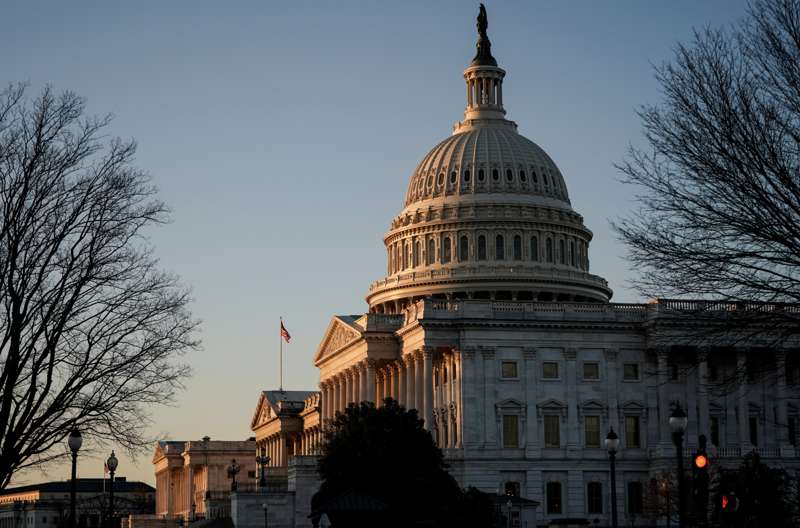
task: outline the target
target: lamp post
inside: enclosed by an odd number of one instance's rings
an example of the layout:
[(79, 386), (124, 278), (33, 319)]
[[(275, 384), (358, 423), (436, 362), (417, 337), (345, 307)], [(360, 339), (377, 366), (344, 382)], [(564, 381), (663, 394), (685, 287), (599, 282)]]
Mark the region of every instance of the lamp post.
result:
[(78, 450), (80, 449), (83, 442), (83, 438), (77, 427), (69, 434), (69, 439), (67, 440), (67, 444), (72, 452), (72, 480), (70, 481), (69, 492), (69, 528), (75, 528), (75, 482), (78, 464)]
[(260, 455), (255, 458), (256, 463), (261, 469), (261, 477), (259, 481), (259, 487), (264, 488), (266, 487), (265, 468), (266, 464), (270, 461), (270, 457), (266, 456), (266, 449), (262, 447), (260, 451)]
[(113, 522), (114, 516), (114, 475), (118, 465), (118, 459), (115, 457), (113, 449), (111, 454), (106, 463), (110, 473), (109, 504), (109, 508), (108, 517), (109, 527), (116, 527)]
[(683, 485), (683, 464), (682, 449), (683, 437), (688, 424), (688, 418), (678, 403), (669, 420), (669, 425), (673, 433), (677, 452), (678, 478), (678, 506), (679, 528), (685, 528), (685, 503)]
[(231, 491), (237, 491), (236, 475), (240, 472), (240, 468), (237, 464), (235, 459), (232, 459), (231, 464), (227, 469), (228, 474), (231, 474), (233, 480), (231, 486)]
[(192, 521), (193, 523), (196, 519), (195, 514), (196, 507), (196, 503), (193, 501), (191, 505)]
[(265, 521), (265, 528), (268, 528), (268, 516), (267, 518), (268, 510), (268, 503), (266, 502), (265, 501), (262, 505), (264, 511)]
[(507, 519), (508, 528), (511, 528), (511, 513), (512, 501), (509, 499), (507, 503), (507, 507), (508, 521)]
[(611, 426), (610, 431), (605, 440), (605, 445), (609, 454), (611, 478), (610, 477), (611, 487), (611, 502), (612, 528), (618, 528), (616, 497), (615, 468), (615, 457), (619, 447), (620, 441), (618, 437)]
[(498, 525), (497, 523), (498, 528), (501, 528), (501, 504), (500, 499), (504, 494), (504, 492), (502, 488), (502, 483), (500, 483), (496, 491), (496, 494), (498, 498)]

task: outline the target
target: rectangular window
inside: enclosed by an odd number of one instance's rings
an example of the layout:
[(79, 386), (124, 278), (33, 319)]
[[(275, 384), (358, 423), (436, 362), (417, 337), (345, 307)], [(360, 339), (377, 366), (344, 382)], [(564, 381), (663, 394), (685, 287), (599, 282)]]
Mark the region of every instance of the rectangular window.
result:
[(641, 448), (640, 435), (640, 421), (638, 416), (625, 416), (626, 438), (626, 446), (628, 449), (633, 448)]
[(544, 416), (545, 442), (545, 448), (560, 448), (560, 427), (559, 416), (551, 416)]
[(790, 445), (796, 446), (796, 417), (788, 417), (788, 437)]
[(671, 365), (667, 365), (667, 373), (668, 381), (678, 381), (679, 377), (678, 376), (678, 365), (676, 364), (669, 364)]
[(507, 379), (511, 379), (518, 378), (517, 366), (517, 362), (502, 362), (502, 378)]
[(563, 510), (561, 496), (561, 483), (555, 482), (546, 482), (546, 492), (547, 514), (562, 514)]
[(643, 513), (643, 487), (641, 482), (629, 482), (627, 486), (628, 494), (628, 514), (639, 514)]
[(543, 377), (551, 379), (558, 379), (559, 377), (558, 367), (558, 363), (550, 362), (544, 362), (543, 365)]
[(503, 446), (506, 448), (515, 448), (519, 447), (519, 417), (515, 415), (503, 415)]
[(583, 378), (587, 380), (598, 380), (600, 376), (599, 375), (600, 370), (599, 369), (599, 363), (583, 363)]
[(711, 417), (709, 422), (710, 438), (711, 443), (718, 447), (720, 446), (719, 431), (719, 417)]
[(639, 364), (624, 364), (623, 368), (624, 372), (624, 376), (623, 376), (625, 380), (639, 380)]
[(600, 435), (600, 416), (587, 416), (584, 418), (585, 428), (585, 440), (587, 448), (601, 448)]
[(750, 441), (754, 446), (758, 447), (758, 417), (749, 417), (749, 423)]
[(248, 471), (248, 478), (252, 478), (255, 479), (256, 477), (256, 471)]
[(588, 514), (603, 514), (603, 505), (602, 484), (598, 482), (590, 482), (587, 489), (588, 503)]
[(520, 497), (520, 482), (505, 482), (505, 495), (509, 496)]

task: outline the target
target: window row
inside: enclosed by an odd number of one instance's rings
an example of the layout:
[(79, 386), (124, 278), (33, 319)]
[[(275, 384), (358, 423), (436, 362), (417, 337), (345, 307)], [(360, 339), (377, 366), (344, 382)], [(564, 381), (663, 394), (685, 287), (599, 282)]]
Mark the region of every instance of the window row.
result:
[[(601, 377), (600, 368), (601, 362), (584, 361), (582, 364), (581, 372), (583, 381), (599, 381)], [(560, 363), (556, 361), (543, 361), (541, 377), (546, 380), (561, 380), (560, 367)], [(501, 379), (519, 379), (518, 361), (501, 361)], [(626, 381), (640, 381), (640, 363), (623, 363), (623, 374), (622, 379)]]
[[(544, 171), (538, 172), (533, 169), (530, 173), (530, 181), (536, 184), (540, 183), (540, 178), (543, 185), (559, 190), (565, 188), (560, 181), (560, 177), (552, 173), (548, 179), (548, 174)], [(506, 182), (513, 182), (516, 180), (522, 183), (528, 183), (528, 173), (524, 170), (515, 171), (511, 169), (506, 169), (504, 174)], [(430, 174), (427, 178), (423, 177), (418, 178), (412, 185), (411, 190), (412, 194), (422, 191), (425, 187), (432, 187), (434, 183), (434, 176)], [(461, 180), (466, 183), (472, 181), (473, 173), (470, 169), (466, 169), (461, 172)], [(483, 169), (478, 169), (475, 177), (478, 182), (485, 182), (489, 173)], [(493, 168), (490, 173), (492, 182), (499, 182), (501, 179), (501, 169)], [(448, 179), (449, 183), (454, 184), (459, 180), (459, 171), (451, 171)], [(445, 173), (441, 172), (436, 179), (436, 185), (443, 185), (445, 181)]]
[[(546, 513), (550, 515), (560, 515), (564, 514), (564, 503), (562, 482), (546, 482), (545, 489)], [(586, 505), (588, 514), (604, 514), (604, 503), (603, 484), (599, 482), (587, 482), (586, 494), (587, 500)], [(644, 490), (642, 482), (628, 482), (626, 486), (627, 498), (627, 509), (628, 514), (643, 514)]]
[[(538, 236), (531, 236), (527, 248), (523, 248), (523, 238), (519, 235), (508, 236), (499, 234), (492, 239), (493, 246), (488, 245), (490, 240), (486, 235), (480, 234), (477, 238), (476, 247), (472, 247), (468, 236), (463, 235), (458, 238), (458, 245), (451, 236), (443, 236), (440, 263), (465, 262), (471, 260), (486, 261), (491, 254), (496, 261), (514, 260), (519, 261), (526, 260), (548, 262), (582, 268), (586, 258), (586, 245), (570, 240), (559, 239), (555, 242), (548, 235), (541, 246)], [(389, 264), (390, 274), (408, 269), (437, 263), (437, 253), (436, 240), (432, 238), (427, 241), (427, 249), (422, 240), (394, 244), (389, 249)], [(523, 258), (523, 249), (528, 249), (530, 258)]]

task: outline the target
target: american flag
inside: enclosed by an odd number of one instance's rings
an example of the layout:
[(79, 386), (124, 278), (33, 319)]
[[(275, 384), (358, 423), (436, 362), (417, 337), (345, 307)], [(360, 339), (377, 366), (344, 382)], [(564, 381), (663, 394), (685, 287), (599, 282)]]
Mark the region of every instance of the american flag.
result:
[(109, 473), (109, 469), (107, 465), (108, 464), (104, 464), (104, 473)]
[(285, 339), (288, 344), (291, 337), (287, 330), (286, 330), (281, 321), (281, 336)]

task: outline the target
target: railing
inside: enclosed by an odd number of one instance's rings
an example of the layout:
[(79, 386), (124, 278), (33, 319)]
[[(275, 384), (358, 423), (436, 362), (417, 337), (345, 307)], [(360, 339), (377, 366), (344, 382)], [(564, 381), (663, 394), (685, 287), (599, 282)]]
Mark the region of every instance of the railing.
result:
[(395, 325), (402, 324), (404, 319), (404, 314), (373, 314), (375, 323), (380, 324)]
[(757, 447), (753, 450), (760, 456), (766, 458), (780, 458), (780, 449), (778, 448)]
[(438, 300), (432, 300), (432, 309), (436, 310), (457, 311), (458, 307), (458, 301)]
[(288, 478), (288, 467), (278, 466), (276, 467), (265, 467), (263, 477), (268, 479), (271, 478)]
[(228, 499), (229, 497), (230, 490), (212, 490), (205, 492), (205, 499), (216, 500), (221, 500)]
[(727, 447), (723, 448), (716, 448), (716, 457), (721, 458), (737, 458), (741, 457), (741, 449), (738, 447)]
[(318, 458), (316, 455), (296, 455), (289, 458), (289, 466), (311, 466), (316, 467)]
[(265, 486), (261, 486), (259, 482), (248, 482), (238, 483), (236, 492), (253, 492), (257, 491), (278, 492), (287, 491), (288, 484), (287, 480), (265, 480)]
[(492, 307), (493, 311), (504, 312), (522, 312), (526, 309), (524, 303), (518, 302), (493, 302)]
[(449, 460), (460, 459), (459, 448), (442, 448), (443, 455), (444, 459)]

